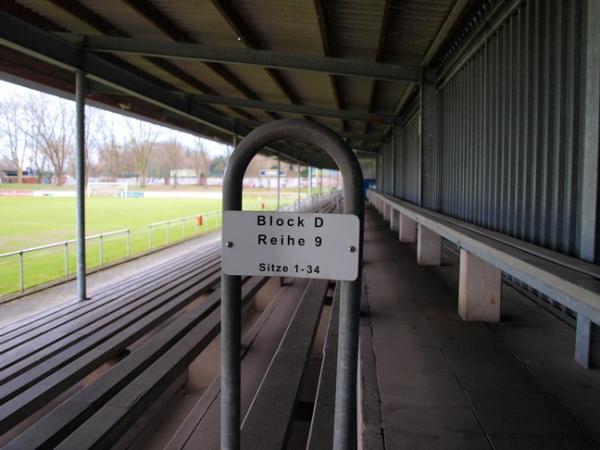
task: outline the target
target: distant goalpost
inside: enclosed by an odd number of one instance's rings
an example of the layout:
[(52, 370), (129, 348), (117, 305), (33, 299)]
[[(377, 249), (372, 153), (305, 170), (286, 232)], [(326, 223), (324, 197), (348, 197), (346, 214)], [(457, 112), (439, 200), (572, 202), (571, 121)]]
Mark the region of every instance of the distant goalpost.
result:
[(87, 186), (87, 196), (89, 197), (96, 196), (115, 197), (128, 198), (128, 184), (125, 182), (89, 182)]

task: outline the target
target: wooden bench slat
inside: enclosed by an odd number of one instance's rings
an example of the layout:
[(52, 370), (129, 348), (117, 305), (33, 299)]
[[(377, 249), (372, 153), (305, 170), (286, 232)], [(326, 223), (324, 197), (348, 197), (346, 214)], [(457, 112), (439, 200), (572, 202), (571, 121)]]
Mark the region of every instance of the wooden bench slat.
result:
[(193, 286), (192, 280), (199, 282), (219, 270), (220, 265), (216, 263), (207, 270), (198, 269), (191, 279), (179, 280), (175, 280), (117, 309), (104, 311), (89, 315), (80, 321), (41, 336), (32, 341), (31, 345), (16, 349), (0, 359), (0, 379), (3, 384), (0, 388), (0, 402), (5, 401), (4, 386), (16, 377), (41, 364), (64, 351), (71, 351), (72, 346), (83, 340), (105, 335), (110, 337), (106, 330), (115, 329), (114, 325), (124, 322), (128, 323), (132, 321), (183, 291)]
[[(220, 305), (220, 291), (213, 291), (201, 304), (187, 312), (149, 341), (145, 343), (113, 367), (104, 375), (68, 399), (8, 444), (5, 448), (10, 449), (25, 448), (54, 447), (63, 440), (74, 430), (95, 413), (112, 397), (172, 347), (179, 344), (180, 339), (197, 325)], [(256, 277), (244, 282), (242, 294), (245, 299), (250, 298), (260, 289), (267, 279)]]
[(155, 275), (153, 279), (146, 279), (133, 283), (126, 287), (117, 290), (99, 299), (93, 299), (78, 303), (68, 310), (64, 310), (50, 319), (41, 323), (37, 323), (26, 329), (21, 329), (19, 333), (15, 333), (11, 336), (7, 336), (0, 345), (0, 353), (5, 353), (13, 348), (26, 343), (30, 343), (33, 338), (54, 329), (66, 324), (70, 324), (78, 318), (104, 307), (113, 306), (115, 302), (120, 304), (126, 301), (140, 296), (146, 292), (150, 292), (157, 287), (159, 287), (172, 278), (184, 276), (191, 271), (196, 269), (217, 259), (217, 252), (201, 259), (196, 263), (193, 264), (189, 263), (185, 266), (171, 272), (165, 277)]
[(307, 448), (309, 450), (327, 450), (333, 447), (334, 416), (337, 361), (337, 354), (339, 319), (340, 286), (337, 282), (331, 307), (331, 315), (328, 327), (322, 363), (309, 433)]
[[(179, 268), (180, 260), (176, 261), (169, 261), (157, 264), (148, 269), (139, 271), (131, 276), (119, 281), (102, 286), (91, 292), (89, 301), (93, 301), (106, 295), (115, 289), (129, 286), (133, 282), (139, 281), (155, 273), (167, 273), (172, 269)], [(37, 321), (41, 321), (45, 322), (52, 319), (54, 315), (59, 314), (64, 310), (75, 308), (83, 303), (74, 298), (64, 303), (54, 306), (27, 317), (6, 325), (0, 328), (0, 342), (2, 342), (6, 334), (19, 331), (22, 328), (30, 326)], [(189, 252), (191, 253), (182, 255), (181, 262), (189, 262), (198, 257), (197, 253)], [(201, 248), (209, 253), (218, 249), (219, 245), (210, 244)]]
[[(57, 448), (106, 448), (114, 445), (149, 407), (160, 394), (200, 353), (216, 336), (220, 329), (220, 307), (215, 309), (189, 332), (179, 339), (176, 344), (122, 390), (112, 398), (97, 412), (81, 426), (66, 438)], [(246, 304), (267, 280), (263, 278), (253, 278), (251, 282), (245, 283), (242, 289), (242, 303)]]
[(51, 399), (113, 357), (122, 349), (134, 342), (174, 313), (182, 308), (198, 296), (206, 286), (213, 284), (220, 279), (221, 274), (217, 273), (199, 284), (197, 280), (190, 280), (191, 287), (175, 297), (149, 312), (144, 311), (138, 318), (121, 320), (109, 329), (106, 336), (93, 336), (71, 347), (70, 351), (56, 356), (46, 364), (39, 366), (0, 388), (4, 397), (12, 399), (0, 405), (0, 432), (4, 432)]
[(242, 448), (270, 450), (281, 449), (286, 441), (296, 402), (304, 369), (309, 356), (315, 331), (317, 327), (329, 282), (325, 280), (311, 280), (304, 293), (289, 326), (244, 420), (241, 434)]
[[(42, 405), (106, 362), (122, 349), (125, 348), (193, 300), (203, 288), (202, 283), (195, 288), (184, 292), (171, 301), (147, 315), (137, 322), (134, 327), (120, 326), (117, 332), (112, 334), (110, 338), (102, 342), (86, 342), (73, 349), (74, 354), (63, 355), (67, 362), (55, 368), (42, 366), (36, 375), (38, 384), (29, 383), (31, 387), (16, 397), (0, 406), (0, 432), (4, 432), (35, 411)], [(207, 280), (206, 284), (219, 281), (219, 274), (215, 274), (211, 280)], [(41, 383), (39, 379), (40, 372), (45, 377)]]
[[(279, 288), (274, 296), (242, 339), (241, 351), (243, 381), (241, 395), (241, 411), (242, 415), (247, 411), (273, 356), (277, 350), (280, 338), (284, 333), (290, 321), (308, 282), (304, 279), (296, 279), (294, 283)], [(209, 449), (219, 447), (219, 417), (220, 375), (216, 376), (192, 410), (186, 417), (165, 449), (170, 450), (189, 448), (194, 449), (200, 446)], [(199, 437), (198, 430), (211, 429), (211, 434), (202, 433)]]

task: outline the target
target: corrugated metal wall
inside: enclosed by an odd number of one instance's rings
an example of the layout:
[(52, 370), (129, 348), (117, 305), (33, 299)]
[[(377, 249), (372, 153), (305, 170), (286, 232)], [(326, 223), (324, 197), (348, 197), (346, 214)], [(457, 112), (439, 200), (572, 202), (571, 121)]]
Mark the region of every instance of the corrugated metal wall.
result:
[[(581, 156), (580, 148), (581, 134), (580, 105), (582, 100), (581, 83), (582, 60), (581, 49), (582, 35), (581, 2), (562, 0), (530, 0), (523, 3), (486, 42), (448, 83), (437, 92), (435, 117), (437, 165), (435, 169), (439, 186), (438, 209), (449, 215), (569, 254), (578, 254), (578, 214)], [(396, 159), (396, 184), (394, 194), (413, 202), (418, 201), (419, 145), (417, 120), (397, 132)], [(391, 176), (387, 175), (382, 190), (392, 194)], [(383, 156), (384, 169), (392, 162), (390, 147)]]
[(419, 202), (419, 184), (420, 180), (419, 175), (419, 148), (420, 144), (419, 139), (419, 120), (417, 115), (404, 128), (396, 130), (396, 146), (398, 150), (396, 158), (396, 164), (395, 195), (415, 203)]

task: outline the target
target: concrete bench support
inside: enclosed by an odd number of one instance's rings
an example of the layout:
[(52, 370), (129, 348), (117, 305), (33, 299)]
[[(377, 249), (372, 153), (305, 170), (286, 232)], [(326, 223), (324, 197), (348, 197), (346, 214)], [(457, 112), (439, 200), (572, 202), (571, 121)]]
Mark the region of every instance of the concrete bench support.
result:
[(460, 254), (459, 299), (459, 314), (464, 321), (472, 321), (498, 322), (500, 318), (501, 292), (502, 272), (497, 268), (462, 248)]
[(390, 220), (390, 229), (393, 231), (398, 231), (399, 229), (399, 220), (400, 212), (394, 209), (391, 209)]
[(390, 220), (390, 216), (391, 206), (385, 203), (384, 202), (383, 209), (383, 217), (385, 221), (386, 221)]
[(437, 234), (420, 224), (418, 226), (417, 255), (417, 264), (425, 266), (439, 266), (441, 263), (441, 236)]
[(399, 224), (398, 228), (399, 234), (399, 240), (402, 242), (415, 242), (417, 237), (417, 226), (416, 222), (407, 216), (399, 212)]
[(575, 360), (583, 367), (587, 369), (597, 367), (600, 363), (593, 358), (593, 351), (592, 353), (593, 346), (599, 344), (594, 342), (594, 334), (593, 332), (595, 324), (586, 317), (578, 313), (577, 320), (575, 354)]

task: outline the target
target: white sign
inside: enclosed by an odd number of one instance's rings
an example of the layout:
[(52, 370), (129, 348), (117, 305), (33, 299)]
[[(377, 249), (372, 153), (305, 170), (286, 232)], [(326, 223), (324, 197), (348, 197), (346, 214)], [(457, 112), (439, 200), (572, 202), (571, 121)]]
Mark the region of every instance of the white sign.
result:
[(223, 247), (222, 260), (223, 272), (228, 275), (256, 275), (344, 280), (352, 281), (358, 277), (359, 251), (359, 220), (357, 216), (346, 214), (329, 214), (282, 212), (227, 211), (223, 213), (222, 243)]

